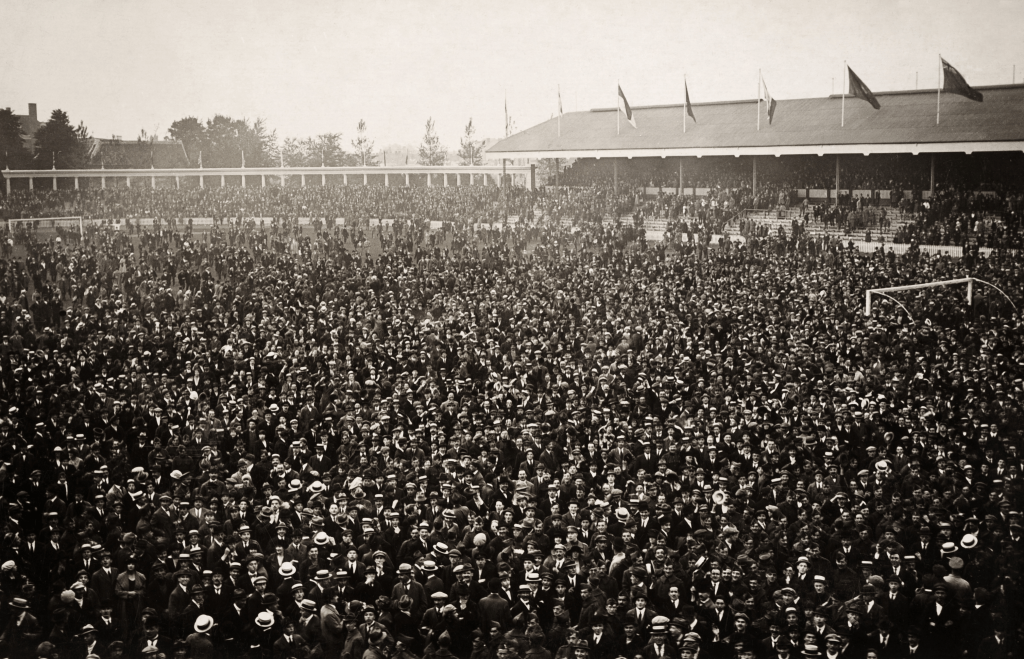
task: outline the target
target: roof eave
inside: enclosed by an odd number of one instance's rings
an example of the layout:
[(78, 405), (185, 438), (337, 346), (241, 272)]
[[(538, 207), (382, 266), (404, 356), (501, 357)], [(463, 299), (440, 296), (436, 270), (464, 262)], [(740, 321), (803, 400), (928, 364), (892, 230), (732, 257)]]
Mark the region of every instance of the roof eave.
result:
[(780, 146), (667, 148), (546, 150), (542, 151), (486, 150), (485, 156), (491, 158), (518, 159), (588, 158), (649, 158), (723, 156), (739, 157), (744, 156), (823, 155), (862, 155), (881, 154), (958, 153), (1024, 151), (1024, 140), (1013, 141), (902, 143), (822, 144), (792, 145)]

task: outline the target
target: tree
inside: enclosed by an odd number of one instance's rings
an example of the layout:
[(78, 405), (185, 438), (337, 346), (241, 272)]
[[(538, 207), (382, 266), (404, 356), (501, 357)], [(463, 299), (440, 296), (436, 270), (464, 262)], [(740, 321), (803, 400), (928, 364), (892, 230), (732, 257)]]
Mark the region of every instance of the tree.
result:
[(171, 139), (179, 141), (183, 144), (186, 157), (192, 167), (198, 167), (200, 153), (206, 146), (205, 126), (195, 117), (189, 116), (172, 123), (168, 132)]
[(482, 157), (481, 142), (474, 139), (475, 133), (472, 118), (470, 118), (465, 128), (464, 136), (461, 141), (461, 147), (458, 153), (462, 165), (477, 166), (482, 164)]
[(30, 163), (30, 155), (25, 145), (25, 137), (19, 118), (9, 108), (0, 110), (0, 153), (3, 159), (0, 163), (0, 169), (20, 169), (27, 168)]
[(37, 130), (35, 137), (35, 166), (39, 168), (48, 168), (52, 166), (61, 169), (82, 168), (87, 162), (88, 150), (86, 144), (88, 132), (81, 123), (78, 128), (71, 125), (68, 114), (58, 108), (52, 112), (50, 119)]
[(242, 136), (248, 128), (243, 121), (217, 114), (206, 122), (205, 131), (207, 146), (203, 151), (204, 166), (211, 167), (241, 167), (243, 160)]
[(434, 128), (434, 123), (432, 118), (428, 118), (423, 141), (419, 149), (419, 164), (430, 166), (444, 166), (447, 154), (447, 150), (442, 146)]
[(308, 166), (320, 166), (337, 167), (346, 165), (347, 155), (341, 146), (341, 133), (326, 133), (306, 140), (307, 148), (307, 160)]
[(357, 138), (351, 142), (355, 152), (357, 163), (363, 166), (376, 166), (376, 157), (373, 153), (374, 145), (373, 141), (368, 138), (366, 124), (364, 120), (360, 118), (357, 128)]
[(241, 148), (245, 155), (245, 163), (247, 167), (260, 167), (277, 166), (279, 162), (279, 155), (276, 132), (268, 128), (263, 118), (257, 118), (251, 125), (245, 120), (241, 120), (240, 133)]
[(288, 167), (301, 167), (306, 166), (304, 142), (294, 138), (286, 138), (282, 146), (280, 151), (284, 164)]

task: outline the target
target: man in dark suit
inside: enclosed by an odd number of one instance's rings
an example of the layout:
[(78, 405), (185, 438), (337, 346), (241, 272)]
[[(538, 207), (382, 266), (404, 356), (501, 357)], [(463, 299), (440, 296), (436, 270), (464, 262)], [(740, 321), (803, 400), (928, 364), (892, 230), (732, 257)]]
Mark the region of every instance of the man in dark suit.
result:
[(206, 590), (205, 606), (206, 612), (214, 618), (214, 620), (219, 620), (222, 613), (226, 611), (231, 605), (233, 593), (231, 589), (225, 585), (225, 581), (223, 573), (219, 571), (215, 571), (211, 578), (211, 584)]
[(91, 573), (89, 587), (96, 592), (97, 596), (101, 602), (115, 600), (115, 588), (118, 571), (112, 564), (112, 557), (109, 551), (103, 550), (100, 557), (100, 567)]
[(151, 622), (145, 629), (143, 636), (137, 640), (130, 656), (142, 656), (147, 650), (151, 648), (167, 656), (173, 655), (173, 640), (161, 633), (159, 625)]
[(321, 644), (322, 636), (320, 619), (318, 612), (320, 607), (313, 600), (305, 599), (300, 602), (299, 608), (300, 614), (297, 629), (297, 633), (301, 635), (310, 648), (315, 648)]
[(646, 659), (678, 659), (679, 655), (678, 651), (672, 644), (667, 642), (665, 625), (661, 624), (651, 626), (651, 642), (642, 649), (642, 656)]
[(887, 578), (888, 592), (880, 596), (875, 600), (885, 618), (889, 619), (897, 629), (904, 629), (909, 622), (910, 610), (910, 602), (901, 591), (903, 586), (902, 581), (897, 574), (890, 574)]
[(957, 645), (956, 640), (957, 622), (959, 618), (959, 610), (955, 602), (948, 597), (948, 586), (940, 580), (934, 587), (933, 600), (924, 606), (919, 618), (918, 624), (923, 630), (927, 630), (927, 648), (929, 657), (950, 657)]
[(1018, 656), (1016, 644), (1015, 640), (1012, 635), (1006, 634), (1005, 623), (1001, 620), (995, 620), (993, 627), (993, 634), (983, 639), (978, 648), (977, 655), (977, 659), (1003, 659)]
[(326, 602), (321, 609), (320, 616), (324, 655), (325, 659), (337, 659), (345, 643), (346, 633), (342, 617), (337, 607), (339, 600), (337, 590), (332, 588), (325, 593)]
[(591, 659), (611, 659), (617, 656), (619, 648), (619, 643), (607, 626), (604, 613), (598, 613), (591, 617), (590, 632), (586, 637)]
[(71, 656), (75, 659), (84, 659), (91, 655), (105, 656), (106, 652), (106, 648), (100, 643), (96, 629), (92, 624), (86, 624), (76, 636), (76, 642), (71, 651)]
[(34, 656), (35, 650), (42, 637), (42, 628), (36, 618), (30, 613), (28, 600), (16, 596), (10, 603), (10, 616), (6, 628), (0, 635), (1, 645), (9, 657)]
[(900, 645), (897, 636), (892, 633), (893, 625), (889, 618), (882, 618), (879, 622), (877, 630), (870, 635), (866, 643), (867, 647), (874, 648), (880, 659), (895, 659), (899, 657), (900, 649)]
[(113, 604), (111, 600), (103, 600), (100, 604), (98, 614), (95, 623), (98, 639), (103, 646), (107, 647), (116, 640), (120, 640), (123, 634), (120, 618), (113, 615)]
[(295, 621), (285, 618), (282, 623), (282, 636), (275, 641), (273, 645), (273, 649), (276, 656), (285, 657), (308, 657), (310, 649), (305, 639), (301, 634), (297, 633)]
[(245, 605), (248, 594), (244, 589), (236, 588), (231, 593), (232, 602), (229, 607), (222, 611), (219, 618), (215, 617), (220, 630), (221, 637), (229, 654), (236, 651), (240, 654), (242, 649), (247, 648), (247, 644), (243, 643), (246, 625), (248, 624), (244, 618), (245, 612)]
[(489, 594), (480, 600), (478, 605), (479, 611), (479, 629), (489, 630), (492, 622), (498, 622), (504, 631), (510, 630), (511, 619), (509, 602), (500, 596), (501, 584), (499, 578), (493, 578), (488, 581)]
[(655, 617), (655, 613), (647, 606), (647, 599), (646, 595), (639, 594), (634, 596), (634, 608), (625, 612), (625, 618), (636, 621), (638, 635), (646, 642), (651, 636), (652, 630), (652, 623)]

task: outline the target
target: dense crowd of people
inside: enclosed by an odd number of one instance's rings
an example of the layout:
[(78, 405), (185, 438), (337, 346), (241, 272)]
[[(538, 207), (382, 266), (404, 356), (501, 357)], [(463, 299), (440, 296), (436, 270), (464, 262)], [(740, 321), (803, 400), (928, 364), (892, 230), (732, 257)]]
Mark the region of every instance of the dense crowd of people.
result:
[[(729, 195), (705, 200), (652, 199), (595, 187), (540, 193), (478, 189), (249, 190), (11, 195), (5, 209), (42, 211), (68, 204), (93, 217), (119, 207), (126, 220), (159, 210), (157, 227), (19, 230), (6, 244), (0, 280), (0, 525), (0, 657), (44, 659), (321, 659), (588, 659), (1008, 657), (1020, 653), (1022, 609), (1021, 429), (1024, 418), (1024, 274), (1018, 257), (862, 254), (834, 238), (790, 234), (711, 240), (727, 219)], [(896, 294), (864, 318), (865, 289), (977, 276), (972, 305), (955, 286)], [(648, 243), (638, 221), (662, 212), (671, 218), (664, 242)], [(195, 214), (220, 219), (201, 231), (186, 220)], [(325, 221), (299, 226), (301, 204)], [(511, 207), (519, 222), (502, 222)]]

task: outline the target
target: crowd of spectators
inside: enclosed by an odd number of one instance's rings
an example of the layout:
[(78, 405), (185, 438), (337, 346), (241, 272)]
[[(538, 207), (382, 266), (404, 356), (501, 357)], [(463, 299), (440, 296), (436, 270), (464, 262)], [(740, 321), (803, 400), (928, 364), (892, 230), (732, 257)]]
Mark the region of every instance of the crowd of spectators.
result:
[[(0, 656), (15, 659), (224, 658), (279, 659), (564, 659), (1008, 657), (1020, 652), (1022, 613), (1021, 427), (1024, 422), (1024, 330), (1019, 313), (1024, 276), (1018, 257), (863, 254), (829, 236), (777, 235), (711, 241), (737, 202), (728, 187), (707, 199), (648, 199), (596, 186), (543, 193), (478, 189), (246, 190), (12, 196), (4, 208), (41, 210), (68, 202), (91, 215), (119, 204), (126, 219), (159, 211), (159, 226), (22, 229), (6, 243), (0, 283), (0, 525)], [(970, 276), (983, 279), (1009, 295), (978, 285), (968, 306), (960, 289), (928, 289), (877, 302), (873, 318), (863, 317), (864, 289)], [(670, 219), (665, 242), (648, 244), (637, 221), (663, 211)], [(193, 215), (221, 218), (202, 230), (187, 221)], [(390, 215), (396, 222), (373, 226), (366, 220)], [(313, 226), (295, 221), (312, 207)]]
[[(835, 190), (834, 161), (812, 156), (758, 159), (758, 190), (753, 189), (752, 166), (748, 158), (714, 157), (702, 158), (697, 169), (683, 167), (684, 188), (709, 188), (709, 198), (731, 206), (734, 215), (743, 210), (771, 210), (803, 207), (803, 222), (815, 222), (827, 232), (868, 235), (869, 231), (891, 227), (890, 208), (909, 220), (892, 235), (895, 242), (922, 245), (950, 245), (1024, 249), (1024, 229), (1020, 220), (1024, 199), (1019, 180), (1020, 158), (1013, 154), (988, 154), (981, 157), (946, 155), (938, 157), (936, 194), (929, 199), (924, 193), (930, 186), (930, 171), (928, 158), (898, 154), (844, 159), (841, 170), (843, 189), (838, 203), (812, 203), (796, 192), (812, 189)], [(635, 190), (637, 198), (645, 188), (677, 187), (679, 182), (678, 163), (670, 158), (623, 162), (619, 168), (619, 187)], [(613, 163), (607, 160), (577, 160), (560, 175), (560, 183), (572, 186), (609, 187), (613, 180)], [(646, 199), (645, 215), (674, 219), (679, 215), (695, 215), (702, 202), (696, 198), (685, 201), (665, 201), (670, 196), (660, 192), (656, 200)], [(763, 235), (771, 229), (755, 221), (740, 228), (741, 235)]]

